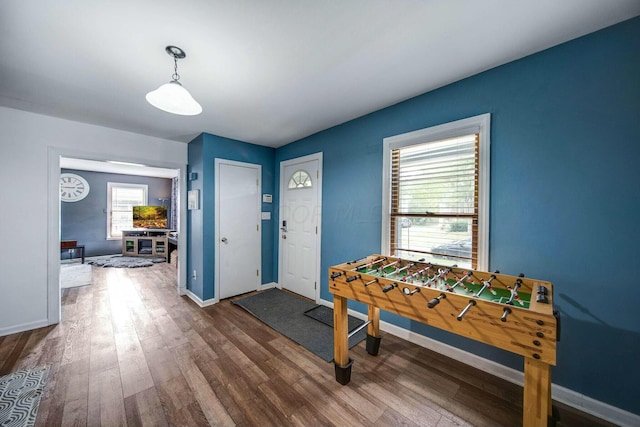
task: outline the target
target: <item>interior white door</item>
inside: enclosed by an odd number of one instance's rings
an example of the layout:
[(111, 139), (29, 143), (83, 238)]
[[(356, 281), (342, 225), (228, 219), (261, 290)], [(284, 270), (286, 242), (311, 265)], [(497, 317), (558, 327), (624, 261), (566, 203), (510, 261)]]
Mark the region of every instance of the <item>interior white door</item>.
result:
[(314, 159), (297, 163), (287, 162), (282, 170), (281, 179), (280, 232), (280, 267), (281, 271), (280, 278), (282, 287), (293, 292), (311, 299), (316, 300), (316, 292), (318, 265), (318, 246), (319, 232), (318, 228), (321, 214), (319, 160)]
[(217, 250), (219, 276), (219, 298), (222, 299), (248, 292), (257, 290), (260, 284), (261, 241), (260, 224), (260, 199), (259, 182), (260, 166), (235, 162), (229, 163), (218, 161), (218, 174), (216, 187), (218, 191), (218, 214), (219, 218)]

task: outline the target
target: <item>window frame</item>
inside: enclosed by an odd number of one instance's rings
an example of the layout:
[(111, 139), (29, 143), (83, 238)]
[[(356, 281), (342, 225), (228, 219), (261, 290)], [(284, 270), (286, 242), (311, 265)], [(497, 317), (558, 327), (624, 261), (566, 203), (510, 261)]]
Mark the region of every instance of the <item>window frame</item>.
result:
[(142, 189), (144, 194), (143, 199), (142, 205), (148, 205), (148, 185), (146, 184), (125, 183), (115, 182), (107, 182), (107, 227), (106, 240), (121, 240), (123, 236), (116, 236), (112, 235), (111, 231), (112, 223), (112, 215), (113, 211), (112, 206), (112, 192), (114, 188), (135, 188)]
[(406, 133), (389, 137), (383, 139), (382, 207), (382, 223), (381, 254), (390, 256), (391, 182), (391, 156), (392, 150), (472, 134), (479, 134), (479, 166), (478, 189), (478, 209), (477, 270), (488, 270), (489, 259), (490, 185), (490, 113), (484, 114)]

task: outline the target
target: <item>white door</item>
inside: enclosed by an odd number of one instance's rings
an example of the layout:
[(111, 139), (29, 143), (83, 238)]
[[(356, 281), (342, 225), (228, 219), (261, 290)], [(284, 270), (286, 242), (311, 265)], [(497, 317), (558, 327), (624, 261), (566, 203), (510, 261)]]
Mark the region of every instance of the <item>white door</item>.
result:
[(279, 261), (280, 281), (282, 287), (293, 292), (314, 300), (318, 300), (319, 272), (319, 254), (321, 207), (321, 153), (281, 163), (281, 188), (279, 224), (280, 246)]
[(260, 284), (261, 244), (260, 219), (260, 206), (261, 201), (259, 179), (261, 172), (260, 165), (249, 164), (216, 159), (216, 218), (218, 218), (216, 236), (216, 275), (218, 279), (217, 294), (221, 299), (257, 290)]

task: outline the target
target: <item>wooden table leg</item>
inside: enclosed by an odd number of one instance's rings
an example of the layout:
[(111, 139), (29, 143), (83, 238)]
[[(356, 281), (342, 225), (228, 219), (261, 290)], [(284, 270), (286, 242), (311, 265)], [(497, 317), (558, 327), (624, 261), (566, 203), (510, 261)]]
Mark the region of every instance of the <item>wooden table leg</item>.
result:
[(347, 384), (350, 380), (351, 366), (351, 362), (348, 354), (349, 350), (348, 343), (348, 326), (347, 303), (347, 299), (343, 297), (334, 294), (334, 360), (336, 380), (342, 384)]
[(551, 394), (551, 382), (550, 365), (531, 358), (525, 358), (524, 375), (523, 423), (523, 427), (546, 427), (552, 413)]
[(374, 356), (378, 355), (381, 337), (380, 336), (379, 322), (380, 310), (379, 308), (373, 305), (368, 305), (368, 321), (370, 322), (368, 326), (367, 333), (366, 349), (369, 354)]

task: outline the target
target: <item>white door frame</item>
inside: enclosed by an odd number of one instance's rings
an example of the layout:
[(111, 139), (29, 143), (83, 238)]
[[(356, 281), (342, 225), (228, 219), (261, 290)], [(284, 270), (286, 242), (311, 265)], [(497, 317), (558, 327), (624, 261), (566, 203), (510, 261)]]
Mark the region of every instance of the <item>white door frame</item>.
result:
[[(187, 212), (186, 208), (187, 182), (187, 165), (174, 162), (152, 161), (125, 155), (84, 151), (77, 149), (48, 146), (47, 159), (48, 163), (47, 238), (47, 317), (46, 321), (48, 325), (59, 323), (61, 319), (60, 259), (60, 190), (59, 185), (61, 170), (60, 161), (61, 157), (100, 161), (114, 160), (132, 163), (140, 163), (148, 166), (179, 170), (180, 201), (179, 206), (180, 226), (178, 232), (180, 236), (187, 236)], [(186, 268), (186, 241), (178, 244), (177, 291), (180, 296), (186, 294), (187, 273)]]
[(262, 225), (259, 217), (261, 208), (262, 192), (262, 176), (261, 172), (262, 166), (258, 164), (248, 163), (218, 158), (214, 158), (215, 188), (215, 207), (214, 211), (215, 219), (214, 229), (215, 249), (214, 266), (215, 270), (214, 277), (214, 303), (220, 302), (220, 242), (220, 199), (220, 164), (249, 168), (258, 170), (258, 196), (259, 200), (258, 204), (259, 208), (257, 213), (258, 217), (257, 219), (260, 229), (258, 235), (259, 245), (260, 247), (258, 265), (259, 265), (259, 275), (256, 276), (256, 290), (260, 290), (262, 281)]
[(316, 275), (315, 280), (317, 284), (315, 291), (315, 302), (320, 302), (321, 272), (321, 247), (322, 225), (322, 189), (323, 167), (323, 152), (316, 153), (280, 162), (280, 188), (278, 223), (274, 225), (278, 231), (278, 288), (282, 289), (283, 278), (282, 274), (284, 261), (282, 256), (283, 252), (283, 240), (280, 235), (281, 214), (284, 208), (284, 196), (288, 182), (283, 176), (285, 167), (295, 164), (314, 160), (318, 160), (318, 168), (319, 174), (316, 187), (319, 214), (317, 218), (317, 224), (318, 230), (316, 242)]

